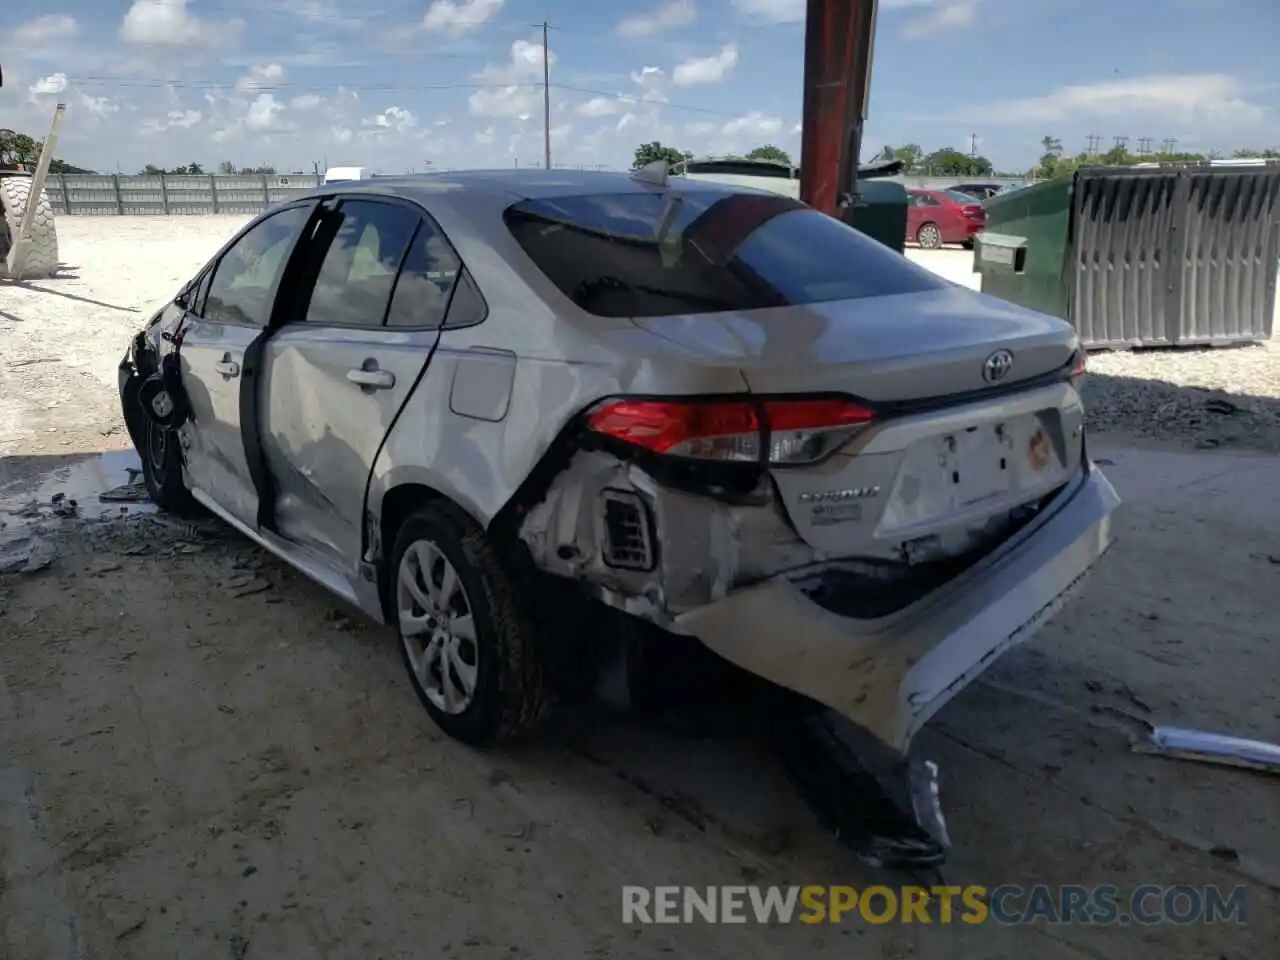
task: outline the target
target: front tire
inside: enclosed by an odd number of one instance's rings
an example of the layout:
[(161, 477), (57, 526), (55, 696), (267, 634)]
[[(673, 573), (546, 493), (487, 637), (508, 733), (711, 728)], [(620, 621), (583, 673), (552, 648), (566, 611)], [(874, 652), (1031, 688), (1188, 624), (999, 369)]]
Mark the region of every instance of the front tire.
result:
[(917, 243), (923, 249), (940, 249), (943, 245), (943, 238), (939, 227), (933, 223), (925, 223), (919, 229), (917, 233)]
[(488, 746), (510, 741), (529, 730), (542, 715), (546, 699), (542, 665), (535, 647), (533, 628), (519, 585), (503, 566), (483, 530), (455, 504), (438, 499), (413, 514), (400, 526), (391, 555), (390, 590), (402, 657), (419, 701), (436, 724), (449, 736), (474, 746)]
[(142, 442), (139, 452), (142, 465), (142, 476), (150, 498), (160, 509), (181, 516), (190, 516), (196, 512), (197, 505), (185, 485), (181, 449), (177, 432), (166, 429), (144, 415), (141, 426)]

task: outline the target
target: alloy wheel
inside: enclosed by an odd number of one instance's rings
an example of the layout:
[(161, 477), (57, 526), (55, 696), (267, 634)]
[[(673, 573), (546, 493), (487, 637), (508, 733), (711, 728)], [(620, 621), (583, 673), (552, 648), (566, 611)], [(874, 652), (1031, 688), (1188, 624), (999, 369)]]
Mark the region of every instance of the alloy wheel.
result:
[(397, 609), (400, 634), (414, 676), (430, 703), (444, 713), (454, 715), (464, 712), (474, 700), (479, 672), (479, 650), (471, 602), (454, 566), (435, 544), (425, 540), (417, 540), (404, 551), (397, 574)]

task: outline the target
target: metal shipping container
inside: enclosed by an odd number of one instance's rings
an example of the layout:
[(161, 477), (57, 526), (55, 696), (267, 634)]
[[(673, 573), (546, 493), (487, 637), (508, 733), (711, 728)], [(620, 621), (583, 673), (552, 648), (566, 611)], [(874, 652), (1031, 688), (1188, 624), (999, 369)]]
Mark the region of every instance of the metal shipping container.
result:
[(1206, 166), (1087, 168), (1068, 178), (1034, 186), (988, 202), (987, 232), (978, 238), (974, 269), (982, 275), (982, 291), (1064, 317), (1077, 328), (1086, 347), (1115, 347), (1235, 343), (1268, 339), (1272, 333), (1280, 243), (1280, 166)]

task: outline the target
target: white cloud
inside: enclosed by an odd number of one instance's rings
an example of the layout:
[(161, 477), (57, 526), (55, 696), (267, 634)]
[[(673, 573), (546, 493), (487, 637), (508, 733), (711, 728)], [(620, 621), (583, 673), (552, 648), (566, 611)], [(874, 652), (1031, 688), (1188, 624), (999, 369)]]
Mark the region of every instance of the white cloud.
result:
[(92, 96), (81, 93), (76, 93), (77, 99), (83, 109), (93, 116), (101, 117), (120, 111), (120, 104), (104, 96)]
[(579, 105), (574, 111), (580, 116), (590, 118), (598, 118), (616, 115), (622, 108), (621, 104), (616, 98), (597, 96)]
[[(470, 112), (479, 116), (520, 119), (529, 115), (541, 101), (541, 92), (536, 88), (541, 82), (543, 74), (543, 52), (541, 43), (521, 39), (511, 43), (506, 64), (488, 64), (474, 76), (478, 81), (497, 86), (475, 90), (468, 99)], [(548, 62), (553, 66), (557, 59), (554, 51), (549, 51)]]
[(50, 14), (38, 18), (16, 28), (9, 37), (11, 49), (20, 50), (57, 40), (74, 36), (78, 30), (77, 22), (73, 17), (63, 14)]
[(418, 123), (417, 119), (411, 111), (405, 108), (397, 106), (391, 106), (362, 122), (367, 127), (371, 127), (378, 134), (387, 132), (400, 133), (408, 133), (415, 129)]
[(422, 28), (431, 32), (442, 32), (454, 35), (458, 35), (478, 29), (493, 18), (503, 8), (504, 0), (434, 0), (423, 19)]
[(151, 135), (158, 134), (173, 128), (188, 129), (200, 123), (203, 117), (200, 111), (187, 109), (189, 110), (172, 110), (162, 117), (150, 118), (143, 122), (141, 129), (142, 135)]
[(905, 7), (929, 7), (928, 12), (908, 22), (903, 29), (903, 35), (908, 39), (922, 39), (932, 37), (971, 25), (975, 21), (978, 5), (977, 0), (945, 0), (921, 2), (917, 0), (897, 0), (894, 6)]
[(719, 83), (724, 79), (737, 63), (739, 53), (735, 43), (725, 45), (716, 55), (686, 60), (675, 67), (672, 76), (672, 82), (679, 87)]
[(224, 23), (205, 22), (187, 11), (188, 0), (135, 0), (124, 16), (119, 36), (126, 43), (145, 46), (172, 47), (186, 47), (220, 42), (238, 34), (245, 22), (236, 18)]
[[(486, 66), (475, 75), (476, 79), (484, 83), (511, 84), (536, 80), (541, 83), (543, 72), (543, 52), (541, 42), (534, 42), (520, 39), (513, 42), (509, 50), (507, 63), (498, 65), (492, 64)], [(554, 51), (549, 51), (548, 60), (550, 65), (554, 65), (558, 60)]]
[(758, 111), (753, 110), (743, 116), (730, 120), (723, 126), (722, 131), (725, 136), (733, 138), (747, 137), (756, 138), (773, 136), (782, 129), (783, 122), (780, 118), (767, 116)]
[(806, 0), (733, 0), (733, 5), (750, 19), (762, 22), (775, 24), (804, 21), (806, 14)]
[(496, 130), (492, 125), (482, 130), (475, 132), (475, 139), (478, 145), (489, 145), (496, 142), (497, 136)]
[(251, 131), (260, 132), (276, 131), (287, 129), (283, 119), (285, 107), (272, 93), (264, 92), (257, 95), (250, 103), (244, 119), (244, 126)]
[(965, 112), (965, 116), (991, 123), (1012, 124), (1048, 124), (1078, 117), (1135, 117), (1139, 115), (1154, 116), (1188, 123), (1245, 125), (1262, 121), (1268, 113), (1268, 107), (1248, 101), (1246, 87), (1236, 78), (1228, 74), (1157, 75), (1062, 87), (1043, 96), (1010, 100), (983, 105)]
[(68, 79), (65, 73), (59, 72), (38, 80), (29, 87), (29, 98), (31, 102), (38, 102), (38, 98), (44, 96), (51, 96), (63, 93), (68, 88)]
[(659, 6), (650, 12), (625, 18), (617, 25), (617, 32), (621, 37), (633, 39), (647, 37), (668, 30), (692, 24), (696, 18), (696, 9), (692, 0), (662, 0)]
[(289, 103), (289, 107), (294, 110), (303, 111), (314, 110), (321, 106), (324, 102), (324, 98), (317, 94), (309, 93), (297, 96), (292, 98)]
[(278, 63), (254, 65), (247, 73), (236, 82), (235, 90), (239, 92), (247, 92), (261, 90), (279, 85), (284, 76), (284, 68)]
[(506, 87), (477, 89), (468, 97), (469, 111), (478, 116), (514, 119), (527, 118), (541, 101), (539, 91), (526, 86), (510, 85)]

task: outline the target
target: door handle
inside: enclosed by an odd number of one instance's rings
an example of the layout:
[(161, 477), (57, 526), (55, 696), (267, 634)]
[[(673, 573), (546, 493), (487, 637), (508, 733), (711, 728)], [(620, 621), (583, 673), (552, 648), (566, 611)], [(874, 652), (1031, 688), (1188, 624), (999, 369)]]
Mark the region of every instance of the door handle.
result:
[(364, 388), (377, 389), (389, 389), (395, 386), (395, 376), (391, 371), (372, 369), (354, 369), (348, 371), (346, 376), (349, 381)]
[(238, 376), (240, 372), (239, 364), (232, 360), (228, 359), (223, 359), (215, 364), (215, 370), (220, 374), (226, 377), (230, 378)]

